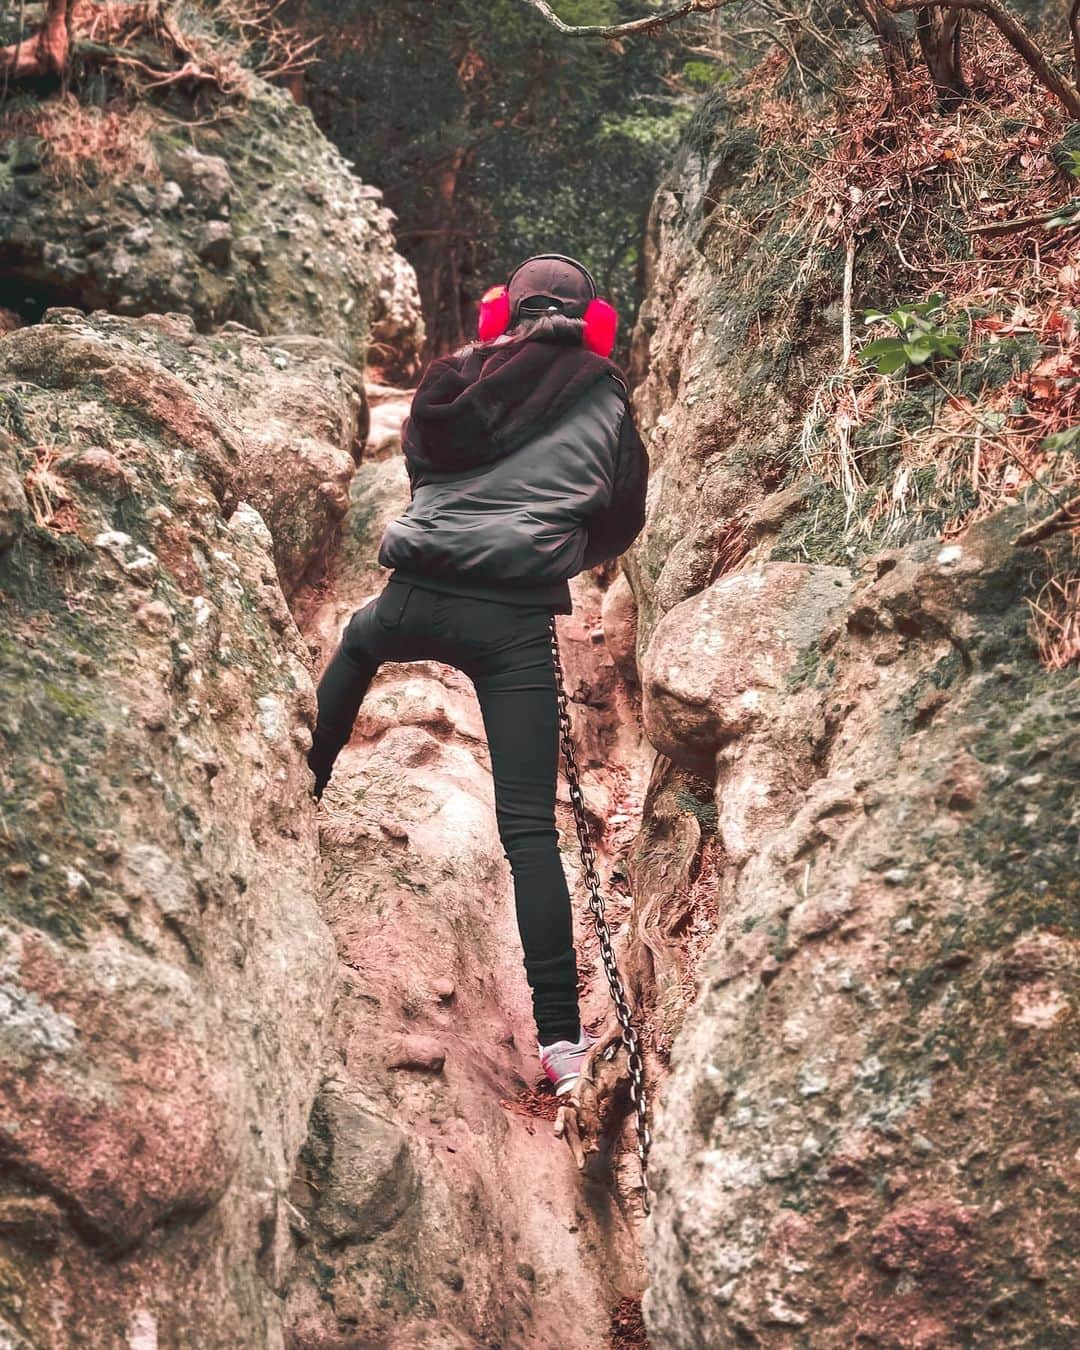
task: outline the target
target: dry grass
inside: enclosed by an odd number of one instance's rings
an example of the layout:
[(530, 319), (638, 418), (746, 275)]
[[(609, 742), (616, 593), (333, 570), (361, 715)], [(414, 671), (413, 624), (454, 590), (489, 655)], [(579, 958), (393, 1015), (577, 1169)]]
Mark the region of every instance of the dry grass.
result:
[[(1048, 508), (1073, 475), (1067, 456), (1047, 453), (1044, 438), (1080, 424), (1080, 229), (1047, 229), (1046, 218), (1076, 194), (1077, 182), (1060, 169), (1049, 152), (1070, 126), (1067, 116), (994, 30), (979, 21), (969, 46), (968, 78), (977, 96), (949, 115), (939, 112), (927, 73), (914, 73), (910, 104), (892, 110), (885, 72), (875, 67), (845, 89), (826, 119), (809, 126), (789, 121), (791, 160), (809, 167), (806, 180), (787, 205), (782, 231), (801, 243), (801, 261), (792, 291), (823, 267), (824, 250), (841, 251), (852, 260), (855, 287), (845, 286), (845, 325), (851, 322), (850, 296), (879, 290), (885, 275), (898, 287), (892, 302), (911, 302), (943, 290), (953, 323), (968, 323), (968, 341), (958, 363), (904, 376), (882, 376), (853, 356), (811, 390), (800, 449), (804, 466), (844, 493), (850, 530), (900, 532), (911, 517), (960, 495), (966, 505), (943, 525), (947, 536), (1005, 503), (1014, 502), (1034, 480), (1043, 485)], [(998, 343), (1024, 335), (1038, 340), (1040, 356), (1034, 368), (973, 396), (961, 391), (959, 375), (976, 352), (984, 360)], [(930, 427), (898, 428), (892, 445), (871, 447), (876, 467), (885, 448), (894, 467), (886, 481), (872, 480), (857, 438), (866, 422), (885, 423), (895, 402), (914, 389), (937, 407)], [(770, 142), (787, 114), (770, 88), (784, 64), (779, 56), (758, 74), (761, 95), (752, 118)], [(860, 277), (860, 250), (877, 274)], [(965, 319), (966, 311), (993, 311), (987, 318)], [(929, 479), (934, 501), (922, 501)], [(887, 325), (873, 336), (894, 335)]]
[[(872, 233), (889, 243), (914, 289), (945, 285), (952, 295), (1022, 282), (1029, 294), (1037, 237), (1042, 259), (1066, 248), (1067, 239), (1049, 237), (1041, 227), (980, 236), (978, 228), (1041, 214), (1070, 197), (1074, 187), (1053, 162), (1048, 149), (1068, 128), (1070, 119), (1055, 99), (1035, 81), (997, 32), (981, 21), (975, 23), (968, 76), (977, 96), (949, 115), (940, 112), (926, 71), (913, 72), (910, 103), (898, 110), (890, 107), (890, 91), (884, 73), (876, 68), (841, 93), (838, 113), (810, 128), (801, 140), (823, 139), (832, 149), (814, 165), (805, 190), (792, 202), (792, 219), (825, 216), (829, 234), (858, 242)], [(971, 240), (966, 257), (957, 258), (956, 216), (963, 218)]]
[(33, 449), (34, 463), (24, 476), (24, 486), (35, 522), (38, 527), (51, 529), (59, 533), (75, 533), (78, 524), (70, 492), (64, 482), (54, 471), (54, 466), (62, 453), (55, 447), (40, 445)]
[[(846, 330), (842, 365), (810, 388), (799, 452), (804, 467), (843, 494), (846, 536), (900, 538), (925, 529), (924, 518), (945, 538), (1006, 504), (1037, 499), (1041, 515), (1058, 512), (1077, 487), (1075, 456), (1051, 449), (1046, 438), (1080, 426), (1080, 227), (1049, 228), (1048, 221), (1080, 188), (1050, 153), (1071, 126), (1066, 113), (990, 26), (979, 18), (966, 41), (967, 77), (975, 95), (949, 114), (940, 111), (926, 71), (913, 73), (910, 103), (895, 109), (884, 70), (865, 67), (815, 121), (798, 116), (777, 88), (791, 62), (778, 50), (750, 78), (753, 98), (740, 117), (774, 153), (760, 158), (747, 181), (771, 173), (792, 190), (772, 221), (794, 275), (788, 299), (822, 284), (837, 255), (847, 259), (846, 275), (834, 278)], [(959, 359), (888, 377), (858, 362), (857, 349), (867, 337), (896, 336), (890, 324), (868, 333), (851, 309), (871, 296), (882, 309), (923, 300), (936, 290), (945, 293), (949, 327), (968, 330)], [(1077, 661), (1080, 650), (1080, 583), (1075, 572), (1050, 577), (1032, 606), (1033, 631), (1043, 663), (1055, 670)], [(923, 412), (909, 419), (900, 403), (913, 397)], [(994, 373), (978, 388), (972, 373), (981, 368)]]
[(222, 0), (201, 18), (186, 14), (184, 26), (172, 7), (155, 0), (118, 4), (76, 0), (70, 11), (71, 29), (84, 62), (106, 68), (121, 82), (131, 103), (153, 91), (177, 85), (195, 93), (204, 88), (227, 99), (246, 100), (255, 92), (255, 73), (268, 80), (292, 80), (317, 59), (312, 53), (320, 38), (306, 38), (277, 17), (285, 0)]
[(23, 106), (2, 116), (3, 134), (30, 136), (40, 139), (44, 147), (43, 170), (52, 181), (63, 184), (81, 185), (123, 178), (140, 178), (147, 181), (160, 181), (162, 177), (150, 136), (154, 121), (147, 111), (118, 100), (103, 108), (82, 105), (73, 94), (68, 93), (30, 107)]
[(177, 86), (194, 99), (205, 90), (221, 113), (253, 96), (256, 72), (269, 79), (294, 77), (315, 59), (309, 53), (314, 44), (275, 18), (281, 4), (254, 0), (230, 0), (212, 11), (218, 32), (201, 22), (183, 28), (171, 7), (149, 0), (133, 4), (95, 4), (80, 0), (71, 9), (71, 23), (83, 64), (108, 72), (115, 94), (105, 107), (87, 106), (68, 90), (38, 104), (14, 103), (0, 111), (0, 130), (6, 135), (34, 136), (44, 144), (44, 171), (55, 182), (69, 184), (102, 183), (125, 177), (158, 181), (162, 178), (149, 133), (164, 111), (152, 115), (147, 99)]
[(1062, 670), (1073, 664), (1080, 665), (1080, 560), (1074, 547), (1072, 568), (1065, 576), (1051, 575), (1035, 599), (1028, 602), (1031, 613), (1031, 631), (1042, 664), (1049, 670)]
[(920, 470), (933, 470), (933, 496), (939, 502), (956, 497), (962, 485), (968, 507), (945, 522), (941, 534), (947, 538), (1004, 505), (1016, 503), (1032, 483), (1038, 483), (1045, 507), (1054, 508), (1074, 482), (1076, 471), (1070, 456), (1047, 449), (1045, 442), (1051, 435), (1080, 425), (1080, 334), (1070, 308), (1029, 311), (1020, 305), (1007, 315), (973, 321), (969, 345), (960, 362), (977, 348), (984, 355), (1004, 339), (1027, 333), (1038, 340), (1042, 355), (1034, 367), (975, 397), (948, 387), (956, 367), (937, 375), (933, 370), (911, 377), (941, 397), (931, 426), (912, 429), (899, 424), (891, 446), (896, 466), (891, 478), (878, 484), (870, 504), (853, 439), (859, 427), (871, 419), (882, 423), (910, 386), (903, 378), (878, 376), (874, 370), (853, 368), (825, 380), (816, 391), (804, 423), (801, 451), (807, 468), (844, 492), (848, 522), (868, 534), (884, 525), (885, 535), (899, 533), (914, 511), (933, 504), (919, 500)]

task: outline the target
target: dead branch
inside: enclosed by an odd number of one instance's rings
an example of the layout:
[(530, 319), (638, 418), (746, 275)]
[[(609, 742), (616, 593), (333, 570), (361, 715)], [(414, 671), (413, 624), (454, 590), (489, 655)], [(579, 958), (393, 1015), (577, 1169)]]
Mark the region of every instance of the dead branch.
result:
[(326, 36), (321, 34), (303, 41), (298, 35), (290, 34), (282, 30), (279, 52), (276, 59), (276, 64), (262, 64), (257, 67), (258, 72), (265, 80), (272, 80), (303, 71), (319, 61), (320, 57), (308, 54)]
[(1038, 81), (1050, 92), (1058, 98), (1074, 118), (1080, 119), (1080, 91), (1073, 87), (1052, 65), (1030, 31), (1018, 18), (1007, 11), (994, 0), (873, 0), (894, 15), (921, 9), (940, 8), (971, 11), (982, 14), (989, 19), (1030, 68)]
[[(1045, 225), (1060, 215), (1063, 208), (1059, 206), (1052, 210), (1039, 215), (1016, 218), (1004, 221), (997, 221), (966, 227), (964, 232), (970, 235), (978, 235), (992, 237), (1016, 232), (1035, 225)], [(1076, 223), (1080, 226), (1080, 217)], [(1068, 228), (1072, 228), (1071, 222)]]
[(44, 22), (39, 30), (31, 36), (0, 50), (0, 69), (15, 79), (44, 77), (52, 75), (62, 75), (66, 70), (70, 46), (68, 0), (49, 0)]
[(613, 25), (569, 25), (559, 18), (544, 0), (524, 0), (561, 32), (569, 35), (614, 38), (650, 33), (674, 21), (691, 14), (712, 12), (733, 1), (731, 0), (687, 0), (675, 9), (661, 14)]
[(1063, 504), (1042, 521), (1027, 528), (1017, 535), (1013, 542), (1016, 547), (1029, 546), (1039, 542), (1060, 530), (1080, 527), (1080, 494)]
[(205, 70), (193, 60), (187, 61), (183, 67), (174, 71), (164, 71), (149, 65), (133, 57), (117, 55), (113, 57), (117, 64), (138, 69), (155, 78), (147, 80), (145, 87), (149, 89), (156, 89), (187, 80), (194, 82), (221, 86), (221, 78), (219, 74)]

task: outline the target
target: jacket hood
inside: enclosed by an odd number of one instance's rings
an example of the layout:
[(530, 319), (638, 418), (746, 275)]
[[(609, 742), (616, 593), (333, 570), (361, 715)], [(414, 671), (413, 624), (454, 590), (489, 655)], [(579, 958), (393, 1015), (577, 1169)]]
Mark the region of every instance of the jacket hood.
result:
[(590, 386), (609, 373), (615, 376), (626, 395), (627, 385), (618, 365), (582, 346), (583, 321), (555, 315), (537, 321), (523, 334), (467, 347), (432, 362), (423, 375), (402, 428), (402, 445), (409, 463), (428, 472), (447, 472), (481, 466), (506, 456), (567, 411)]

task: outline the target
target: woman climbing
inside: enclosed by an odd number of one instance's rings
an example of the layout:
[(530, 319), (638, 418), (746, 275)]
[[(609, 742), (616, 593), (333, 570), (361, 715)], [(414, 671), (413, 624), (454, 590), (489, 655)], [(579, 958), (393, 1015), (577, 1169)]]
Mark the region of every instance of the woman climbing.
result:
[(649, 458), (632, 419), (625, 376), (610, 358), (617, 318), (583, 265), (561, 254), (540, 254), (526, 260), (481, 302), (478, 341), (428, 365), (401, 430), (412, 502), (382, 535), (377, 561), (392, 571), (380, 595), (353, 614), (318, 686), (318, 719), (308, 760), (320, 798), (378, 667), (384, 661), (436, 660), (454, 666), (470, 677), (477, 694), (490, 751), (499, 834), (513, 875), (516, 913), (537, 1029), (540, 1063), (559, 1094), (570, 1091), (593, 1041), (580, 1025), (570, 897), (560, 859), (555, 821), (558, 721), (551, 629), (554, 613), (572, 613), (568, 578), (623, 552), (642, 529)]

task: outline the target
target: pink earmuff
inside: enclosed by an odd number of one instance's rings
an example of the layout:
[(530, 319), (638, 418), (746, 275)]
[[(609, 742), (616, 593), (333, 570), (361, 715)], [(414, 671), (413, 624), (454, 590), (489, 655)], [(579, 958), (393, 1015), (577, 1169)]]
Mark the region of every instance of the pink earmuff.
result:
[(602, 298), (597, 297), (591, 300), (584, 313), (584, 345), (600, 356), (609, 357), (614, 346), (618, 320), (617, 312), (611, 304)]
[(488, 342), (505, 332), (510, 323), (510, 305), (507, 286), (503, 284), (490, 288), (483, 296), (480, 303), (478, 326), (478, 337), (483, 342)]
[[(617, 312), (609, 302), (598, 297), (590, 301), (584, 313), (584, 345), (598, 355), (609, 358), (614, 345), (618, 321)], [(503, 284), (490, 288), (481, 298), (478, 321), (478, 337), (481, 342), (488, 342), (506, 332), (510, 322), (510, 305), (507, 286)]]

